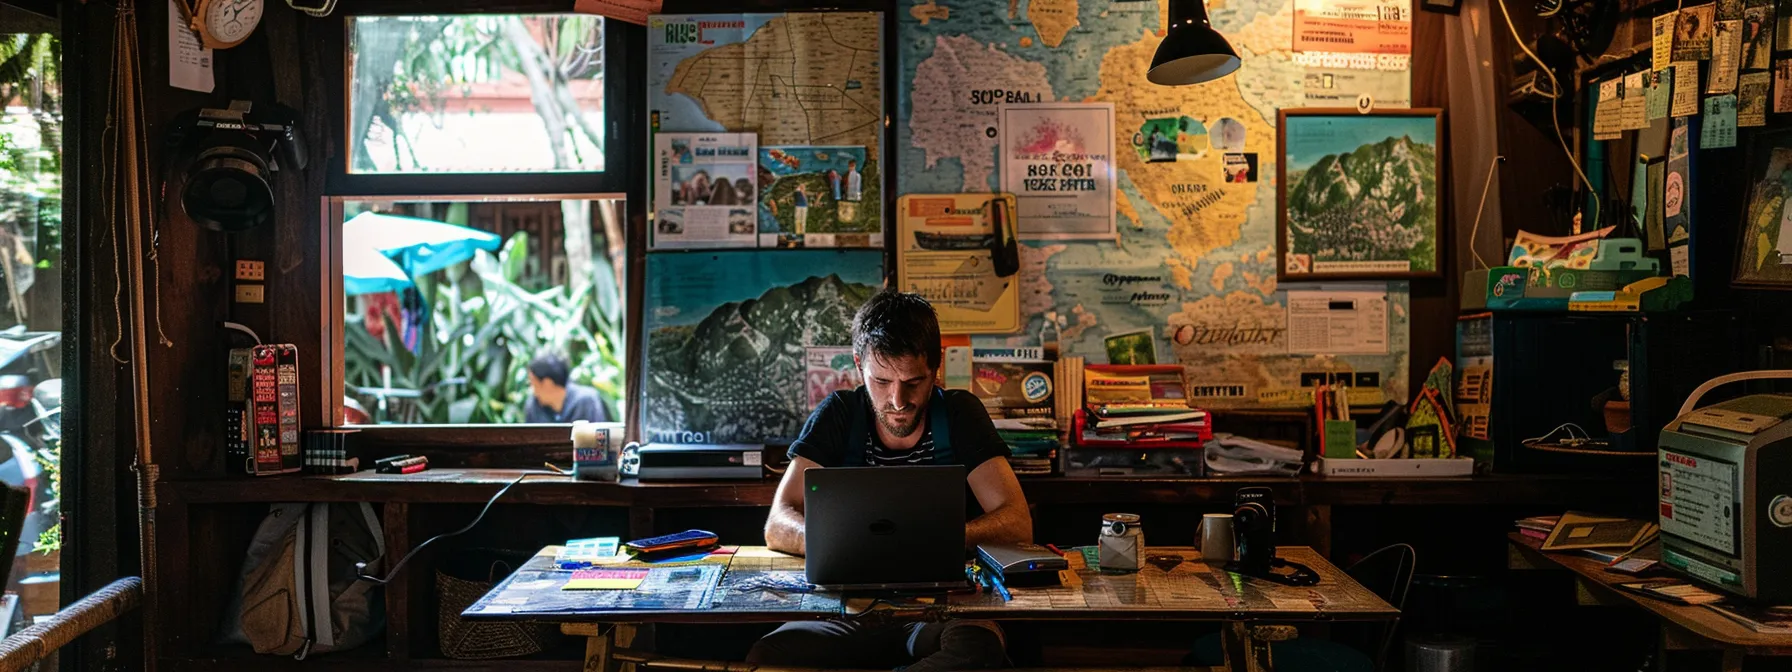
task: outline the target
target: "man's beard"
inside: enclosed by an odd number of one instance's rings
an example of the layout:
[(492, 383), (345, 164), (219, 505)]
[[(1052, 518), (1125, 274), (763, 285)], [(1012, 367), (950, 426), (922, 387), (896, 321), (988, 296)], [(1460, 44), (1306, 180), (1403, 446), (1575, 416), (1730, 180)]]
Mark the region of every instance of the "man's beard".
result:
[(920, 422), (923, 415), (922, 409), (916, 409), (911, 418), (906, 425), (900, 425), (890, 420), (887, 414), (894, 411), (891, 409), (879, 409), (876, 415), (879, 423), (894, 438), (905, 438), (914, 434), (919, 428)]

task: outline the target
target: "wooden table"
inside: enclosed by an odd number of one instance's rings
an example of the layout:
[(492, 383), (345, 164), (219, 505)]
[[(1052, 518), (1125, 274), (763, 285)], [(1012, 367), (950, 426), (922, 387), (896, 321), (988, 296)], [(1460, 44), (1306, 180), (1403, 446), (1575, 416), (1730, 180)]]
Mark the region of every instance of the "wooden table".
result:
[[(1289, 587), (1258, 579), (1241, 577), (1199, 562), (1199, 552), (1188, 548), (1152, 548), (1148, 556), (1173, 555), (1184, 561), (1167, 570), (1149, 564), (1138, 573), (1108, 574), (1091, 569), (1081, 553), (1070, 553), (1071, 570), (1060, 573), (1061, 586), (1046, 588), (1011, 588), (1012, 602), (990, 593), (957, 593), (898, 599), (824, 593), (788, 593), (758, 588), (766, 576), (801, 577), (804, 559), (757, 547), (741, 547), (731, 554), (712, 556), (704, 562), (660, 570), (636, 591), (562, 591), (572, 572), (556, 569), (552, 560), (559, 548), (551, 545), (462, 613), (464, 619), (545, 621), (562, 624), (563, 631), (589, 637), (585, 671), (614, 672), (624, 665), (723, 670), (728, 664), (670, 659), (627, 649), (637, 623), (771, 623), (842, 618), (905, 621), (968, 618), (991, 620), (1136, 620), (1221, 622), (1226, 664), (1220, 670), (1272, 670), (1268, 643), (1294, 637), (1293, 623), (1324, 621), (1387, 621), (1397, 619), (1398, 611), (1307, 547), (1280, 547), (1279, 557), (1303, 564), (1320, 573), (1320, 583), (1309, 587)], [(690, 586), (712, 585), (703, 596)]]
[[(1672, 650), (1720, 650), (1723, 655), (1723, 670), (1740, 672), (1745, 656), (1792, 656), (1792, 635), (1774, 635), (1758, 633), (1705, 607), (1678, 605), (1649, 598), (1617, 588), (1613, 584), (1640, 580), (1635, 577), (1605, 570), (1605, 564), (1593, 558), (1573, 553), (1549, 553), (1540, 550), (1541, 541), (1515, 532), (1508, 534), (1512, 549), (1509, 565), (1522, 569), (1564, 569), (1575, 574), (1578, 593), (1585, 603), (1625, 606), (1646, 610), (1661, 619), (1665, 647)], [(1658, 559), (1659, 544), (1652, 544), (1635, 555), (1649, 559)]]

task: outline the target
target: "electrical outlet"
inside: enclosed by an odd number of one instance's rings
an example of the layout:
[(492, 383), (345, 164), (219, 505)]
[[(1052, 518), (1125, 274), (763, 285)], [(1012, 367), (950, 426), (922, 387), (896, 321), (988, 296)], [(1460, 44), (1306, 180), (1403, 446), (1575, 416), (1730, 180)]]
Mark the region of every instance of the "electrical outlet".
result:
[(264, 286), (259, 284), (241, 284), (236, 286), (235, 291), (235, 301), (238, 303), (246, 303), (259, 304), (264, 303)]
[(239, 281), (262, 281), (265, 277), (265, 262), (256, 260), (236, 260), (234, 278)]

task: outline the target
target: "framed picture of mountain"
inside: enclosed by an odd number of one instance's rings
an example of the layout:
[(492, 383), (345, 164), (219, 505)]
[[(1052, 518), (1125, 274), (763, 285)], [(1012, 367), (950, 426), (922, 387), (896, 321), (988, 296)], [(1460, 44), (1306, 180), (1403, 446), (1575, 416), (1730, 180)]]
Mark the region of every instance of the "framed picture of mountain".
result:
[(1277, 140), (1278, 278), (1284, 280), (1359, 279), (1442, 277), (1442, 110), (1433, 108), (1389, 110), (1365, 114), (1346, 108), (1283, 109), (1279, 112)]
[(642, 439), (658, 443), (761, 443), (795, 438), (818, 398), (859, 385), (850, 357), (852, 317), (867, 298), (880, 289), (883, 283), (883, 250), (805, 249), (651, 253), (647, 257), (643, 314)]

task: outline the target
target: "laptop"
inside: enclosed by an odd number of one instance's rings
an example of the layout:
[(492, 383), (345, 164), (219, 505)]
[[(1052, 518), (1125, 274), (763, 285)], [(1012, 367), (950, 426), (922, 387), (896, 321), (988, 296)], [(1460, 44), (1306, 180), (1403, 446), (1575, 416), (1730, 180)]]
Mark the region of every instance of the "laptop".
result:
[(806, 573), (808, 582), (833, 590), (910, 590), (964, 587), (968, 581), (965, 575), (965, 468), (960, 465), (810, 469), (805, 475)]

